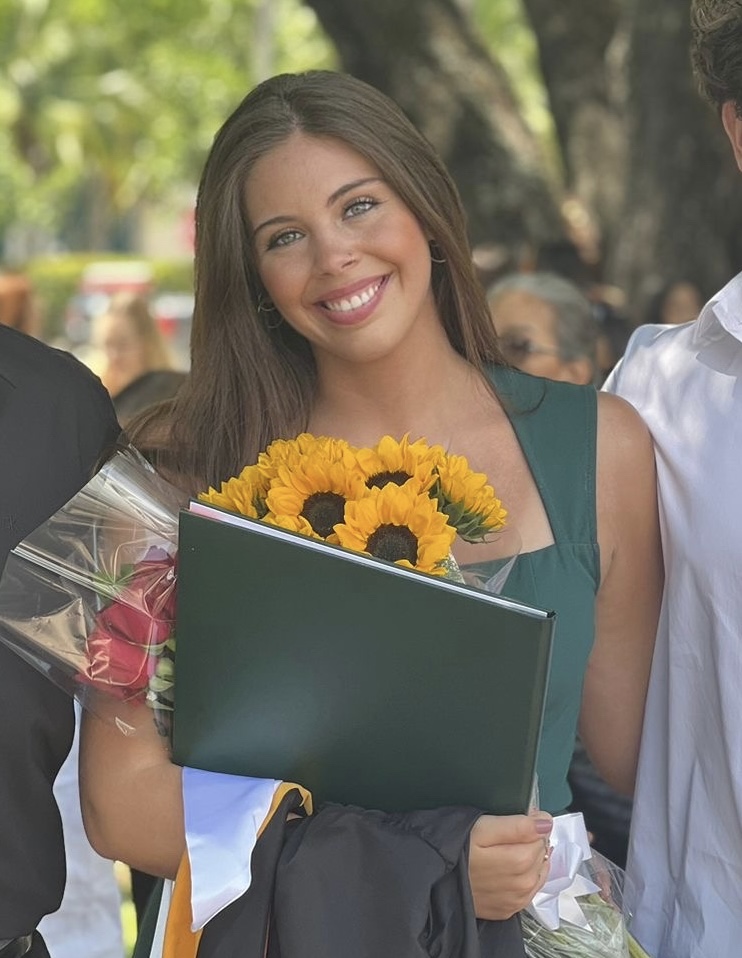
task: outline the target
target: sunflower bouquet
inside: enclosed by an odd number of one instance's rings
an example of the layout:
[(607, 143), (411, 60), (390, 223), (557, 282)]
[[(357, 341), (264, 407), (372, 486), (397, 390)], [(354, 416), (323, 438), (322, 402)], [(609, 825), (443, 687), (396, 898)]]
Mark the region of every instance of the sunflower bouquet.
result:
[(385, 435), (375, 447), (356, 448), (345, 441), (303, 433), (293, 440), (275, 440), (258, 458), (257, 462), (244, 468), (239, 475), (223, 481), (219, 490), (212, 488), (198, 496), (199, 500), (242, 515), (429, 574), (462, 578), (450, 551), (457, 535), (467, 542), (481, 542), (504, 529), (507, 513), (484, 474), (472, 471), (465, 457), (447, 453), (441, 445), (429, 445), (423, 438), (411, 442), (408, 435), (399, 440)]

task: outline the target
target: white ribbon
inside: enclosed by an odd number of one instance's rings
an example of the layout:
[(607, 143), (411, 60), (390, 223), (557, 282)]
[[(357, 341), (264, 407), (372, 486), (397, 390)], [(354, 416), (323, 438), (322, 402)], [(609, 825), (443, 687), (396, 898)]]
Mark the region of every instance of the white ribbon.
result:
[(562, 920), (590, 931), (590, 926), (577, 900), (578, 897), (600, 891), (598, 886), (578, 872), (583, 862), (589, 860), (592, 856), (582, 813), (571, 813), (554, 817), (551, 838), (552, 850), (547, 880), (526, 910), (549, 930), (556, 930)]
[(212, 918), (247, 890), (251, 883), (251, 855), (257, 841), (258, 830), (268, 815), (275, 791), (281, 783), (276, 780), (244, 777), (204, 771), (185, 767), (183, 771), (182, 784), (187, 849), (191, 872), (192, 931), (198, 931)]

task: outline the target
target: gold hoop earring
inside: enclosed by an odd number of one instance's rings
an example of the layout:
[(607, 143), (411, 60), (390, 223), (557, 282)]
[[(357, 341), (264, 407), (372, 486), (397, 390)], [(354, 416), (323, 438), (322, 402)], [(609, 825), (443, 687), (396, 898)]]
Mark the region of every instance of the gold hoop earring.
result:
[(440, 251), (438, 248), (437, 244), (431, 241), (429, 244), (430, 252), (430, 258), (433, 263), (438, 264), (443, 264), (447, 262), (446, 258), (441, 256)]

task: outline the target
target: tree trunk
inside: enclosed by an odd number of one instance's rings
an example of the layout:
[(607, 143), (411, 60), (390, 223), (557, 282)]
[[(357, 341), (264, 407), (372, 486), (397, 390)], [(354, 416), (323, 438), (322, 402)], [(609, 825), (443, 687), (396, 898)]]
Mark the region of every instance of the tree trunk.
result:
[(708, 295), (717, 289), (742, 266), (742, 184), (718, 117), (696, 92), (689, 61), (689, 21), (687, 0), (631, 0), (630, 57), (628, 63), (628, 155), (625, 196), (620, 233), (611, 255), (610, 270), (613, 277), (628, 293), (638, 312), (642, 310), (647, 298), (664, 283), (677, 278), (695, 280)]
[(621, 78), (625, 48), (625, 32), (620, 30), (622, 0), (523, 0), (523, 5), (535, 35), (541, 68), (561, 153), (566, 189), (579, 198), (600, 225), (603, 243), (610, 247), (612, 233), (623, 202), (623, 172), (626, 152), (623, 123), (624, 107)]
[(372, 84), (393, 98), (440, 152), (457, 184), (469, 218), (471, 242), (498, 242), (512, 249), (562, 237), (563, 229), (555, 199), (543, 173), (545, 167), (534, 138), (522, 120), (505, 74), (479, 43), (456, 0), (376, 0), (372, 3), (350, 3), (346, 0), (306, 0), (316, 13), (325, 32), (336, 45), (344, 70)]
[(584, 202), (599, 224), (602, 235), (606, 279), (625, 290), (632, 319), (641, 320), (648, 297), (665, 283), (678, 278), (693, 280), (709, 295), (742, 266), (742, 187), (719, 121), (695, 90), (689, 62), (689, 23), (688, 0), (524, 0), (537, 40), (542, 70), (563, 155), (566, 186)]

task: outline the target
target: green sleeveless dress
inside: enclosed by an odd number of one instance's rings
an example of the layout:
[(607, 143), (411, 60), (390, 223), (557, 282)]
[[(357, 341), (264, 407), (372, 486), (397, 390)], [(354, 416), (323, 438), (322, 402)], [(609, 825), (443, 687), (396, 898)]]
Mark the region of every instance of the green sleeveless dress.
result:
[[(599, 584), (599, 553), (596, 537), (595, 487), (597, 395), (593, 388), (540, 379), (505, 367), (493, 367), (491, 375), (533, 475), (552, 528), (554, 544), (538, 551), (518, 555), (503, 590), (506, 596), (558, 613), (538, 766), (540, 807), (556, 815), (569, 805), (571, 797), (566, 777), (574, 746), (585, 668), (593, 644), (595, 595)], [(159, 880), (150, 901), (133, 958), (148, 958), (163, 884)], [(495, 564), (483, 563), (475, 567), (486, 576), (494, 574)]]
[(491, 369), (491, 375), (540, 493), (553, 533), (554, 545), (518, 556), (503, 589), (504, 595), (556, 613), (556, 626), (538, 767), (540, 807), (554, 814), (564, 811), (572, 799), (566, 778), (574, 746), (586, 664), (593, 645), (595, 598), (600, 580), (599, 550), (596, 535), (596, 462), (597, 394), (592, 386), (580, 386), (537, 378), (503, 366)]

